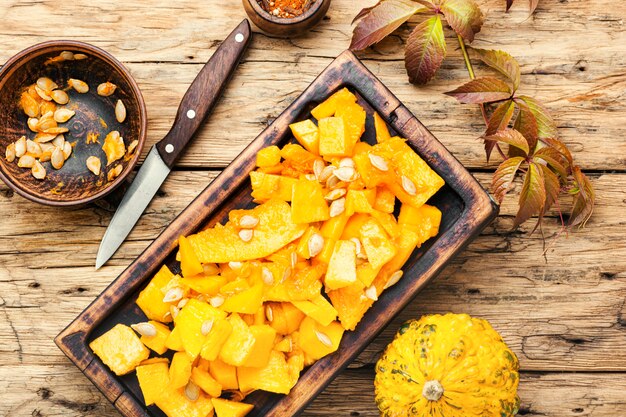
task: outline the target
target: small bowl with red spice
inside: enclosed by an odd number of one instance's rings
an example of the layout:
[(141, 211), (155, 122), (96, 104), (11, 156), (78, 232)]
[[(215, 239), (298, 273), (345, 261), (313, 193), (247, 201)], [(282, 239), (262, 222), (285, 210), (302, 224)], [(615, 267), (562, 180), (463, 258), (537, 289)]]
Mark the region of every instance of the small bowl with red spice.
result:
[(332, 0), (242, 0), (244, 8), (250, 19), (255, 25), (265, 32), (282, 37), (294, 37), (302, 34), (317, 24), (326, 14)]

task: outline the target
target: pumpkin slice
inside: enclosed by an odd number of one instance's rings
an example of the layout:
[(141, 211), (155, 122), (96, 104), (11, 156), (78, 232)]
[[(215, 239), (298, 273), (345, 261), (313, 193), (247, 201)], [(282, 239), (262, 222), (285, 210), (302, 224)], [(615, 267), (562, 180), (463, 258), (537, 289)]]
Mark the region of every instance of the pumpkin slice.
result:
[(244, 417), (255, 407), (251, 404), (246, 403), (231, 401), (220, 398), (213, 398), (212, 400), (215, 411), (217, 417)]
[(294, 223), (312, 223), (329, 219), (330, 217), (328, 204), (324, 198), (324, 192), (321, 184), (317, 181), (310, 181), (305, 179), (301, 179), (295, 183), (292, 189), (291, 208), (291, 216)]
[(396, 248), (379, 222), (373, 218), (369, 218), (360, 228), (360, 239), (369, 262), (374, 268), (380, 267), (389, 261), (396, 253)]
[(355, 144), (360, 140), (361, 136), (365, 130), (366, 113), (362, 107), (356, 103), (346, 103), (336, 109), (335, 116), (340, 117), (344, 119), (348, 140), (348, 145), (347, 149), (348, 155), (352, 154)]
[(356, 268), (356, 247), (355, 242), (347, 240), (339, 240), (335, 245), (328, 267), (324, 281), (324, 284), (327, 290), (331, 290), (341, 288), (349, 285), (357, 281)]
[(250, 367), (263, 367), (267, 365), (269, 361), (271, 352), (273, 348), (276, 335), (276, 330), (268, 325), (250, 325), (250, 330), (254, 337), (254, 344), (250, 354), (243, 366)]
[(277, 303), (272, 302), (266, 304), (266, 315), (271, 317), (270, 326), (276, 330), (278, 334), (287, 335), (297, 331), (302, 320), (304, 319), (305, 315), (302, 311), (289, 302)]
[(377, 112), (375, 112), (373, 118), (374, 116), (374, 123), (376, 135), (376, 142), (381, 143), (390, 138), (391, 138), (386, 122), (381, 118)]
[(160, 396), (162, 391), (167, 387), (169, 378), (168, 365), (166, 361), (138, 366), (136, 369), (137, 378), (144, 398), (144, 402), (146, 406), (152, 405)]
[(343, 335), (344, 329), (339, 322), (334, 321), (325, 326), (321, 325), (311, 318), (307, 317), (303, 321), (300, 327), (300, 346), (304, 352), (314, 359), (319, 359), (337, 350)]
[(165, 325), (161, 323), (154, 321), (148, 321), (156, 330), (156, 336), (150, 336), (142, 335), (140, 339), (143, 344), (152, 350), (161, 355), (165, 353), (168, 349), (166, 345), (166, 342), (171, 332), (169, 328)]
[(200, 352), (200, 356), (204, 359), (211, 361), (216, 360), (224, 344), (232, 332), (232, 326), (229, 320), (221, 319), (220, 320), (214, 321), (206, 337)]
[(273, 199), (278, 199), (284, 201), (290, 201), (292, 194), (292, 188), (297, 179), (284, 176), (256, 171), (252, 171), (250, 175), (252, 191), (252, 196), (256, 202), (264, 202)]
[(328, 295), (331, 300), (333, 306), (338, 313), (339, 319), (343, 328), (347, 330), (354, 330), (362, 318), (366, 311), (370, 308), (374, 301), (365, 295), (365, 289), (361, 281), (354, 284), (337, 290), (328, 292)]
[(181, 269), (183, 277), (187, 278), (192, 277), (199, 274), (203, 272), (203, 268), (188, 240), (186, 237), (181, 235), (179, 238), (179, 246), (181, 261)]
[(339, 157), (351, 155), (354, 145), (344, 119), (339, 117), (328, 117), (319, 120), (318, 125), (320, 134), (319, 153), (325, 158)]
[(185, 351), (194, 359), (197, 357), (201, 350), (205, 340), (205, 336), (202, 332), (203, 323), (210, 321), (214, 322), (218, 320), (226, 318), (226, 313), (216, 308), (205, 302), (191, 298), (181, 310), (175, 320), (175, 329), (178, 329), (181, 341)]
[(219, 356), (221, 360), (228, 364), (235, 366), (242, 366), (251, 355), (255, 341), (254, 334), (251, 332), (249, 327), (239, 314), (233, 313), (228, 318), (233, 330), (223, 345)]
[(169, 311), (170, 304), (163, 302), (164, 293), (161, 291), (172, 279), (174, 275), (165, 264), (161, 268), (148, 284), (140, 293), (136, 301), (136, 303), (139, 307), (150, 320), (154, 320), (162, 322), (168, 322), (172, 321)]
[(134, 370), (141, 362), (149, 357), (150, 352), (140, 340), (136, 333), (128, 326), (121, 324), (117, 324), (113, 328), (91, 342), (89, 346), (93, 351), (102, 361), (106, 365), (118, 376), (124, 375)]
[(281, 159), (280, 149), (276, 146), (269, 146), (262, 149), (257, 153), (256, 158), (256, 163), (257, 167), (270, 167), (275, 166), (279, 164)]
[(224, 362), (219, 359), (214, 360), (209, 363), (209, 371), (212, 377), (221, 385), (224, 390), (235, 390), (239, 389), (237, 378), (237, 368)]
[(169, 370), (169, 386), (176, 389), (183, 387), (188, 383), (191, 376), (192, 366), (192, 358), (185, 352), (178, 352), (174, 354)]
[(310, 119), (299, 122), (289, 125), (289, 126), (295, 138), (305, 149), (314, 154), (319, 155), (319, 131), (317, 126)]
[(357, 97), (351, 92), (346, 87), (336, 92), (323, 102), (314, 108), (310, 113), (318, 120), (332, 116), (336, 113), (337, 109), (346, 104), (352, 103), (356, 103)]
[(240, 390), (246, 392), (257, 389), (261, 389), (270, 392), (282, 394), (288, 394), (296, 381), (291, 378), (284, 354), (278, 351), (272, 350), (267, 365), (263, 367), (242, 367), (238, 368), (237, 373)]
[(210, 398), (201, 393), (195, 401), (190, 400), (185, 393), (185, 388), (173, 389), (170, 388), (163, 391), (159, 397), (155, 400), (155, 404), (169, 417), (207, 417), (213, 415), (214, 408)]
[(330, 324), (337, 316), (337, 312), (333, 306), (320, 293), (309, 301), (294, 301), (291, 303), (306, 315), (312, 318), (324, 326)]
[(222, 388), (221, 384), (212, 377), (208, 371), (195, 367), (191, 370), (191, 381), (194, 383), (208, 395), (211, 397), (219, 397), (222, 392)]

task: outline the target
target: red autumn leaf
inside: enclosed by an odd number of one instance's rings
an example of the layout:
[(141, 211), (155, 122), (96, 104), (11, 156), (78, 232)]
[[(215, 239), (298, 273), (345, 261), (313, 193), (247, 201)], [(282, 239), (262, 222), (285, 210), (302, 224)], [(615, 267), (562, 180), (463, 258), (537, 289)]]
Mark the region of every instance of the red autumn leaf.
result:
[(375, 8), (379, 6), (384, 0), (379, 0), (375, 5), (368, 7), (362, 9), (353, 19), (351, 23), (352, 24), (364, 17)]
[(564, 159), (560, 152), (553, 148), (549, 147), (543, 147), (534, 152), (533, 158), (542, 160), (548, 164), (561, 178), (566, 179), (567, 177), (567, 172), (566, 168), (564, 164)]
[[(507, 100), (496, 108), (491, 115), (484, 136), (489, 136), (494, 134), (498, 131), (506, 129), (513, 115), (515, 108), (515, 106), (512, 100)], [(487, 161), (489, 161), (492, 151), (496, 144), (496, 141), (484, 141)]]
[(567, 166), (574, 166), (573, 159), (571, 153), (567, 147), (563, 142), (558, 139), (554, 138), (545, 138), (541, 140), (543, 143), (556, 150), (563, 156), (569, 165)]
[(537, 137), (538, 131), (537, 122), (534, 115), (530, 110), (529, 106), (522, 100), (514, 99), (515, 102), (519, 109), (519, 111), (514, 123), (514, 128), (524, 135), (528, 141), (531, 149), (535, 148), (537, 141)]
[(417, 25), (408, 38), (405, 53), (405, 64), (410, 83), (420, 84), (424, 84), (433, 77), (441, 65), (446, 55), (446, 44), (441, 20), (438, 14)]
[(381, 2), (368, 11), (355, 27), (350, 47), (351, 50), (362, 50), (380, 41), (394, 31), (405, 22), (413, 15), (419, 11), (425, 9), (421, 4), (411, 0), (386, 0)]
[(541, 167), (544, 179), (545, 188), (546, 192), (546, 198), (543, 209), (540, 214), (540, 222), (546, 212), (551, 208), (554, 202), (558, 200), (558, 195), (560, 194), (561, 184), (558, 176), (548, 167), (544, 165), (539, 164), (537, 165)]
[(501, 142), (506, 143), (523, 151), (525, 155), (529, 155), (529, 150), (528, 143), (526, 139), (523, 135), (514, 129), (508, 129), (499, 131), (492, 135), (483, 137), (487, 141)]
[(556, 123), (545, 106), (541, 103), (533, 98), (526, 96), (519, 96), (518, 99), (522, 100), (528, 107), (530, 112), (533, 114), (537, 123), (537, 135), (539, 139), (548, 138), (556, 138), (558, 133)]
[(474, 0), (445, 0), (440, 9), (449, 25), (456, 33), (469, 42), (473, 41), (476, 34), (481, 30), (483, 22), (483, 17), (481, 9)]
[(498, 204), (501, 204), (504, 198), (515, 178), (515, 176), (521, 164), (524, 162), (525, 158), (521, 157), (515, 157), (513, 158), (509, 158), (502, 162), (495, 172), (492, 181), (491, 189)]
[(595, 204), (595, 192), (591, 183), (584, 173), (583, 174), (579, 166), (574, 166), (572, 172), (574, 179), (575, 189), (573, 205), (568, 224), (574, 226), (579, 225), (580, 227), (584, 226), (591, 216), (593, 212)]
[(490, 50), (473, 48), (473, 51), (475, 51), (483, 62), (490, 67), (498, 71), (509, 79), (513, 83), (514, 91), (518, 89), (521, 77), (521, 73), (519, 63), (511, 55), (504, 51), (498, 50)]
[(546, 195), (545, 182), (542, 169), (534, 162), (530, 162), (528, 169), (525, 175), (524, 181), (519, 200), (519, 209), (514, 222), (514, 228), (523, 223), (534, 215), (541, 213), (546, 201)]
[[(531, 14), (533, 14), (537, 7), (538, 6), (539, 0), (529, 0), (530, 15)], [(515, 0), (506, 0), (506, 12), (508, 12), (512, 6), (514, 1)]]
[(510, 87), (506, 83), (495, 77), (483, 77), (472, 80), (452, 91), (447, 92), (444, 94), (454, 97), (461, 103), (470, 103), (474, 104), (494, 102), (509, 99), (512, 93)]

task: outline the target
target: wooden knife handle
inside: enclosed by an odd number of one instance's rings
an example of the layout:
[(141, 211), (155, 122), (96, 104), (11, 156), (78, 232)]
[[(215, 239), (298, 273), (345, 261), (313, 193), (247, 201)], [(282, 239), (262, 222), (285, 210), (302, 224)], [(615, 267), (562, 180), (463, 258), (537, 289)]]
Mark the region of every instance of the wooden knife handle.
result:
[(174, 164), (183, 152), (184, 148), (194, 135), (204, 120), (212, 110), (222, 93), (226, 84), (233, 73), (251, 38), (251, 31), (249, 21), (245, 18), (226, 39), (222, 42), (213, 55), (197, 75), (185, 94), (179, 106), (173, 126), (164, 138), (156, 144), (159, 154), (168, 167), (173, 168)]

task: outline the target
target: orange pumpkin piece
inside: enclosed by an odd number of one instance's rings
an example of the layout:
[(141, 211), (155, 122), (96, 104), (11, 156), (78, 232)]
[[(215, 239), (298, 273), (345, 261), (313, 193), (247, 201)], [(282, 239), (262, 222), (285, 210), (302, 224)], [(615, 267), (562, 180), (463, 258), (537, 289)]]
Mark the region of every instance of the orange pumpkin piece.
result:
[(210, 397), (219, 397), (222, 392), (222, 388), (221, 384), (212, 377), (208, 371), (204, 370), (194, 367), (191, 372), (191, 376), (190, 380), (194, 383), (201, 389)]
[(314, 108), (310, 113), (318, 120), (328, 117), (333, 116), (336, 112), (338, 108), (344, 105), (351, 103), (356, 103), (357, 97), (351, 92), (346, 88), (344, 88), (336, 92), (323, 102)]
[(407, 228), (416, 232), (419, 236), (419, 242), (416, 247), (418, 247), (432, 237), (436, 236), (438, 233), (442, 215), (441, 211), (436, 207), (425, 204), (419, 208), (404, 204), (401, 208), (398, 220), (399, 225), (403, 229)]
[(324, 197), (324, 193), (321, 184), (317, 181), (310, 181), (305, 179), (301, 179), (295, 183), (292, 190), (291, 207), (291, 213), (292, 221), (296, 223), (311, 223), (330, 219), (329, 208)]
[(309, 226), (298, 242), (296, 253), (302, 258), (307, 259), (311, 258), (309, 251), (309, 242), (313, 235), (320, 234), (319, 229), (315, 226)]
[(297, 381), (290, 377), (288, 366), (284, 354), (278, 351), (272, 350), (267, 365), (263, 367), (241, 367), (237, 369), (237, 373), (240, 390), (246, 392), (257, 389), (280, 394), (288, 394)]
[(256, 163), (257, 167), (270, 167), (275, 166), (279, 164), (281, 159), (280, 150), (277, 146), (269, 146), (262, 149), (257, 153), (256, 158)]
[(337, 312), (333, 306), (328, 301), (325, 297), (319, 294), (308, 301), (293, 301), (292, 304), (306, 315), (312, 318), (322, 325), (325, 326), (334, 321), (337, 316)]
[(380, 267), (389, 261), (396, 253), (396, 249), (392, 241), (388, 238), (387, 234), (378, 221), (373, 218), (371, 218), (363, 224), (360, 229), (360, 239), (368, 260), (371, 265), (375, 268)]
[(376, 197), (373, 206), (374, 209), (387, 213), (393, 213), (395, 206), (395, 196), (386, 186), (382, 185), (376, 188)]
[(89, 346), (93, 351), (102, 361), (106, 365), (118, 376), (124, 375), (134, 370), (141, 362), (149, 357), (150, 351), (144, 345), (134, 331), (128, 326), (121, 324), (117, 324), (113, 328), (91, 342)]
[(161, 268), (148, 284), (140, 293), (136, 301), (136, 303), (139, 307), (149, 319), (164, 322), (169, 322), (173, 319), (168, 315), (170, 304), (163, 302), (164, 293), (160, 290), (165, 287), (171, 280), (174, 276), (165, 264)]
[(221, 307), (222, 310), (229, 312), (234, 312), (244, 314), (253, 314), (261, 308), (263, 300), (263, 282), (259, 281), (250, 288), (230, 296), (226, 299)]
[(179, 238), (179, 246), (181, 261), (181, 269), (183, 277), (187, 278), (192, 277), (199, 274), (203, 272), (203, 268), (194, 251), (186, 237), (181, 235)]
[(292, 333), (298, 329), (302, 320), (303, 320), (306, 315), (291, 303), (287, 302), (279, 303), (271, 302), (266, 304), (266, 310), (272, 311), (265, 314), (271, 317), (269, 321), (270, 326), (275, 329), (278, 334), (287, 335)]
[(155, 400), (155, 404), (169, 417), (208, 417), (213, 416), (214, 408), (210, 398), (201, 393), (195, 401), (190, 400), (184, 392), (184, 388), (174, 389), (164, 389), (159, 397)]
[(231, 365), (227, 364), (219, 359), (209, 362), (209, 371), (212, 377), (221, 385), (223, 390), (235, 390), (239, 389), (237, 377), (237, 368)]
[[(393, 182), (396, 178), (393, 172), (393, 166), (390, 166), (390, 159), (385, 155), (384, 157), (376, 148), (376, 146), (367, 148), (366, 146), (359, 147), (359, 151), (354, 154), (353, 158), (356, 169), (366, 187), (372, 189), (380, 185)], [(381, 170), (372, 165), (371, 158), (382, 157), (384, 162), (387, 163), (387, 170)]]
[(169, 327), (161, 323), (154, 321), (148, 321), (156, 330), (156, 335), (150, 337), (142, 335), (140, 339), (143, 344), (160, 355), (164, 354), (168, 349), (166, 345), (166, 342), (171, 332), (170, 331)]
[(252, 191), (252, 197), (258, 202), (264, 202), (273, 199), (277, 199), (290, 202), (292, 194), (292, 187), (298, 179), (256, 171), (252, 171), (250, 175)]
[(219, 356), (221, 360), (228, 364), (235, 366), (242, 366), (251, 355), (254, 345), (255, 340), (254, 335), (250, 330), (249, 326), (245, 322), (236, 312), (227, 317), (232, 327), (232, 331), (226, 341), (223, 345)]
[(307, 224), (296, 224), (291, 218), (291, 207), (284, 201), (272, 199), (250, 210), (237, 210), (239, 216), (244, 213), (259, 219), (259, 223), (254, 229), (254, 237), (248, 242), (244, 242), (240, 237), (237, 228), (229, 223), (225, 226), (216, 225), (216, 227), (202, 231), (188, 238), (200, 261), (204, 263), (224, 263), (234, 261), (244, 261), (266, 257), (304, 234)]
[(268, 364), (271, 352), (273, 348), (276, 335), (276, 330), (268, 325), (250, 325), (250, 330), (254, 337), (254, 344), (250, 354), (243, 366), (250, 367), (263, 367)]
[(356, 247), (355, 242), (347, 240), (339, 240), (335, 245), (328, 267), (324, 281), (325, 286), (327, 290), (332, 290), (347, 286), (357, 281), (356, 270)]
[(371, 213), (373, 209), (372, 205), (374, 204), (376, 196), (376, 190), (372, 189), (358, 190), (351, 189), (347, 191), (345, 206), (345, 211), (347, 216), (350, 216), (355, 213)]
[(351, 155), (353, 147), (353, 144), (345, 122), (343, 118), (335, 117), (328, 117), (319, 120), (318, 124), (320, 134), (319, 153), (326, 158), (329, 157), (338, 157)]
[(374, 114), (374, 123), (376, 135), (376, 139), (377, 143), (381, 143), (390, 138), (391, 138), (386, 122), (381, 118), (376, 111)]
[(343, 335), (344, 329), (339, 322), (333, 321), (324, 327), (308, 316), (302, 322), (300, 328), (300, 346), (304, 352), (312, 358), (317, 360), (331, 353), (335, 352), (338, 348)]
[(210, 361), (216, 360), (224, 344), (232, 332), (232, 326), (228, 320), (224, 319), (219, 319), (221, 320), (214, 321), (210, 330), (205, 339), (200, 352), (200, 356), (204, 359)]
[(175, 326), (170, 333), (168, 337), (165, 342), (166, 349), (177, 351), (184, 351), (184, 349), (180, 335), (180, 330)]
[(386, 213), (376, 210), (372, 210), (371, 215), (374, 219), (376, 219), (387, 233), (387, 234), (393, 238), (397, 237), (401, 232), (401, 228), (398, 224), (394, 215), (390, 213)]
[(205, 336), (202, 332), (203, 324), (208, 321), (217, 321), (226, 317), (226, 313), (216, 308), (205, 302), (192, 298), (187, 303), (180, 311), (175, 320), (175, 329), (178, 329), (181, 341), (185, 351), (194, 359), (199, 355), (205, 340)]
[(365, 262), (357, 266), (356, 271), (357, 278), (366, 288), (370, 286), (373, 282), (382, 267), (373, 267), (369, 262)]
[(202, 275), (198, 275), (191, 278), (184, 278), (179, 280), (180, 284), (184, 285), (197, 292), (201, 294), (216, 295), (219, 291), (222, 286), (226, 284), (227, 280), (226, 277), (219, 275), (214, 275), (208, 276)]
[(347, 153), (351, 155), (355, 144), (360, 140), (361, 136), (365, 130), (366, 113), (362, 107), (355, 103), (347, 103), (337, 108), (335, 113), (335, 117), (340, 117), (344, 119), (346, 129), (349, 142), (348, 145)]
[(140, 388), (144, 398), (144, 402), (146, 406), (152, 405), (160, 396), (163, 390), (167, 387), (169, 378), (168, 363), (166, 362), (159, 362), (157, 363), (147, 364), (136, 367), (136, 373)]
[(217, 417), (242, 417), (246, 416), (249, 412), (253, 410), (254, 406), (251, 404), (226, 400), (221, 398), (213, 398), (212, 400), (215, 411)]
[(320, 159), (317, 155), (306, 150), (301, 145), (289, 143), (281, 149), (281, 156), (285, 159), (285, 163), (290, 163), (296, 170), (303, 172), (312, 171), (314, 160)]
[(317, 126), (310, 119), (295, 123), (294, 123), (289, 126), (295, 138), (305, 149), (314, 154), (319, 155), (319, 131)]
[(366, 312), (375, 301), (365, 296), (364, 287), (359, 281), (358, 283), (329, 292), (328, 295), (331, 300), (332, 304), (338, 313), (339, 319), (343, 328), (347, 330), (354, 330)]
[(169, 370), (169, 386), (174, 389), (184, 387), (188, 383), (191, 376), (192, 363), (192, 359), (186, 352), (178, 352), (174, 354)]

